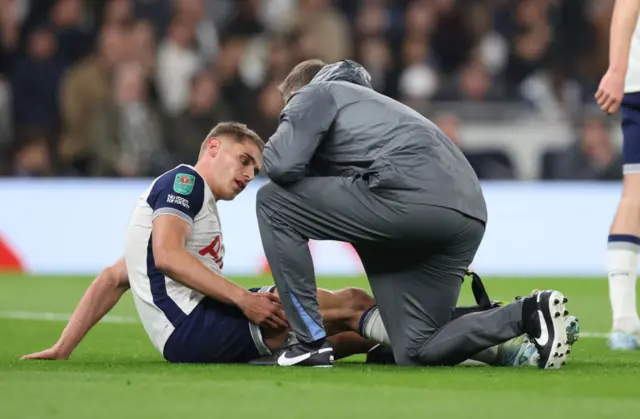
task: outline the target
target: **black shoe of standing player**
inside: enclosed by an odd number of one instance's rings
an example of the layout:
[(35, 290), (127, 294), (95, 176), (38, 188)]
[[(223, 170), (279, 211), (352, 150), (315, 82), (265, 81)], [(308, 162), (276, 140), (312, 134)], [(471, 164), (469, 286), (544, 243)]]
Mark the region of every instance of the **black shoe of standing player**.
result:
[(327, 341), (323, 339), (322, 340), (309, 343), (295, 343), (286, 347), (282, 350), (277, 352), (270, 356), (268, 356), (249, 362), (250, 365), (267, 366), (300, 366), (323, 367), (333, 367), (334, 358), (333, 353), (333, 349)]
[(538, 292), (530, 297), (524, 298), (522, 311), (523, 315), (523, 329), (537, 348), (539, 356), (538, 365), (539, 369), (557, 369), (564, 365), (567, 355), (571, 351), (565, 325), (565, 318), (569, 313), (565, 306), (567, 299), (560, 291), (547, 290)]

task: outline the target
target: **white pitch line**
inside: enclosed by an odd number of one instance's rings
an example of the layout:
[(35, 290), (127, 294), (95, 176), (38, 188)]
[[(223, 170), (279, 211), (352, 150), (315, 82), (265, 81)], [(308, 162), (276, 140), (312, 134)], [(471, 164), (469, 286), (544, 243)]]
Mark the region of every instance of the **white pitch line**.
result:
[(607, 339), (610, 337), (610, 333), (604, 333), (584, 332), (580, 332), (580, 338), (590, 338)]
[[(0, 319), (14, 319), (29, 320), (52, 321), (68, 321), (72, 315), (62, 313), (40, 312), (7, 311), (6, 311), (0, 311)], [(139, 319), (135, 317), (121, 316), (107, 315), (100, 321), (104, 323), (123, 324), (136, 324), (140, 323)], [(609, 333), (580, 332), (580, 338), (590, 338), (605, 339), (609, 337)]]
[[(67, 314), (46, 312), (33, 312), (11, 311), (0, 311), (0, 319), (13, 319), (30, 320), (53, 321), (68, 321), (72, 315)], [(105, 323), (126, 324), (135, 324), (140, 323), (139, 319), (134, 317), (121, 316), (107, 315), (100, 321)]]

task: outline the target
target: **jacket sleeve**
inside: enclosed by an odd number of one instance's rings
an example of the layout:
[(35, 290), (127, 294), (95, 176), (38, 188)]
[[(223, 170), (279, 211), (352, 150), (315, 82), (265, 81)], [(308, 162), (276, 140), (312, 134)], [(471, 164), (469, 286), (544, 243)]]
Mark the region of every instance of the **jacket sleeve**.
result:
[(310, 85), (300, 90), (293, 95), (282, 112), (278, 128), (265, 147), (263, 155), (263, 168), (266, 174), (273, 182), (282, 184), (295, 182), (303, 178), (307, 170), (307, 167), (324, 136), (331, 126), (337, 113), (337, 107), (332, 95), (324, 85)]

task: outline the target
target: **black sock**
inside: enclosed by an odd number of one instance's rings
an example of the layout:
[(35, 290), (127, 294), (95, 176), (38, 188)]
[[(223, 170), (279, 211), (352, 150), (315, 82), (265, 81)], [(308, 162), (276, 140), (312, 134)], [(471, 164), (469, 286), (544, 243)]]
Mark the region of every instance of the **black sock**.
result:
[(536, 296), (531, 297), (527, 297), (522, 299), (522, 325), (523, 331), (533, 337), (539, 336), (541, 332), (539, 324), (537, 320), (538, 313), (537, 315), (538, 308)]

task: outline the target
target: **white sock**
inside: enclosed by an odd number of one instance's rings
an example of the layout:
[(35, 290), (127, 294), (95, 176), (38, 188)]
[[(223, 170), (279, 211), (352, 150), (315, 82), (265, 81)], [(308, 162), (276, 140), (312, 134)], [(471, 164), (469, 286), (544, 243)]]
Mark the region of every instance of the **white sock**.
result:
[(366, 315), (362, 329), (362, 335), (366, 338), (388, 346), (391, 346), (390, 340), (382, 320), (377, 306), (371, 309)]
[(636, 243), (629, 240), (617, 240), (613, 241), (612, 236), (623, 239), (630, 237), (625, 235), (612, 235), (609, 240), (607, 254), (607, 260), (609, 287), (609, 293), (613, 317), (613, 329), (618, 331), (629, 332), (640, 330), (640, 320), (638, 316), (636, 305), (636, 286), (638, 263), (638, 251), (640, 247)]

